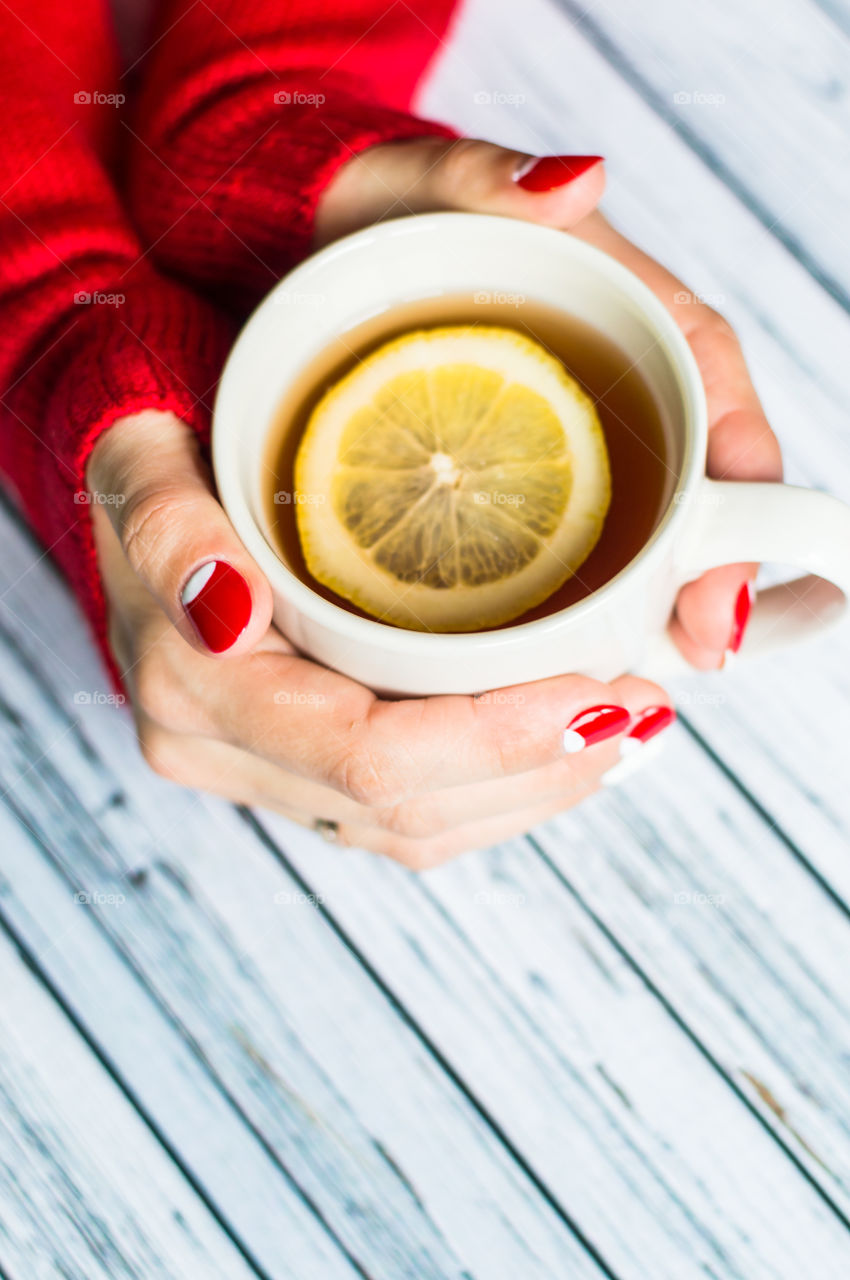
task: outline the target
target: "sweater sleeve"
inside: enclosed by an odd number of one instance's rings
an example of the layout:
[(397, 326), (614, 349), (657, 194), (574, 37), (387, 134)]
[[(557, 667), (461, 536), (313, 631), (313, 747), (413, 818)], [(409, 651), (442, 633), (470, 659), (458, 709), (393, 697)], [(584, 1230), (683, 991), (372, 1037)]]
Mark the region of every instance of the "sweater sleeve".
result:
[(29, 0), (25, 23), (7, 6), (0, 6), (0, 78), (4, 101), (3, 143), (0, 157), (0, 471), (32, 527), (67, 576), (92, 625), (114, 680), (121, 685), (106, 639), (107, 621), (91, 530), (91, 498), (85, 488), (85, 464), (96, 438), (119, 417), (146, 408), (171, 409), (204, 437), (208, 428), (210, 395), (232, 335), (229, 323), (184, 287), (159, 277), (119, 204), (106, 170), (117, 139), (120, 92), (104, 0), (78, 0), (71, 6), (51, 0)]
[(130, 198), (134, 216), (158, 261), (175, 274), (194, 281), (239, 312), (248, 311), (289, 268), (309, 252), (318, 197), (341, 163), (373, 144), (427, 135), (457, 136), (449, 127), (412, 116), (409, 105), (421, 76), (447, 33), (454, 0), (387, 5), (384, 0), (225, 0), (169, 0), (160, 18), (163, 33), (144, 63), (130, 178)]

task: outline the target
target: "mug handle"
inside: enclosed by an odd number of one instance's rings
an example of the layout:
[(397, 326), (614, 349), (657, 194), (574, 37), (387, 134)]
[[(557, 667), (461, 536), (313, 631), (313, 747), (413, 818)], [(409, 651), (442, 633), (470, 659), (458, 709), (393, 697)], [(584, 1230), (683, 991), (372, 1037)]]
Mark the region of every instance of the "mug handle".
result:
[[(819, 634), (840, 620), (850, 599), (850, 507), (830, 494), (802, 487), (766, 482), (718, 481), (704, 478), (691, 494), (683, 498), (694, 510), (678, 551), (674, 568), (677, 590), (711, 568), (743, 561), (777, 562), (806, 571), (806, 575), (758, 592), (739, 657), (756, 656)], [(650, 679), (663, 680), (694, 672), (665, 631), (651, 641), (638, 673)]]

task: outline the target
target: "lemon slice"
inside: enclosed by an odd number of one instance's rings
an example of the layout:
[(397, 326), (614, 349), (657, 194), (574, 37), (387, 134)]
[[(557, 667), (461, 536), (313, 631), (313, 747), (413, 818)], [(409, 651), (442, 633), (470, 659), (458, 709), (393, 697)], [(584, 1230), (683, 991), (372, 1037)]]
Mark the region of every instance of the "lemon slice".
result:
[(406, 334), (376, 349), (325, 394), (310, 416), (295, 462), (296, 519), (305, 561), (314, 578), (373, 616), (411, 630), (476, 631), (508, 622), (547, 598), (577, 570), (598, 541), (610, 500), (610, 475), (604, 436), (593, 403), (557, 359), (531, 339), (505, 328), (453, 326)]

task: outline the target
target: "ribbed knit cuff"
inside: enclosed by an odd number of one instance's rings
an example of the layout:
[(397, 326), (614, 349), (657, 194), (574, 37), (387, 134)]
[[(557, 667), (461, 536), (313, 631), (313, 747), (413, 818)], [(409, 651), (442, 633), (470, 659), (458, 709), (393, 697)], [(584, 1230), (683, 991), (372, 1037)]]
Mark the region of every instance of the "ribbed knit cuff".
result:
[[(318, 199), (339, 167), (350, 158), (374, 145), (422, 137), (457, 138), (456, 130), (328, 88), (326, 97), (315, 82), (276, 80), (259, 92), (255, 83), (234, 91), (223, 108), (197, 119), (157, 145), (158, 157), (145, 146), (135, 150), (132, 187), (134, 214), (157, 258), (172, 272), (206, 284), (213, 295), (245, 314), (287, 271), (310, 253)], [(159, 198), (149, 199), (154, 188)]]
[(231, 325), (203, 301), (181, 287), (151, 276), (149, 280), (124, 286), (126, 292), (100, 295), (122, 301), (97, 301), (96, 290), (78, 318), (39, 362), (39, 378), (26, 378), (26, 391), (10, 400), (15, 416), (12, 421), (12, 456), (2, 459), (17, 489), (30, 524), (63, 571), (87, 615), (117, 690), (123, 690), (121, 676), (107, 642), (107, 607), (97, 563), (92, 531), (92, 498), (86, 487), (84, 469), (97, 438), (119, 418), (151, 408), (172, 412), (197, 432), (203, 447), (208, 445), (211, 407), (217, 379), (233, 336)]

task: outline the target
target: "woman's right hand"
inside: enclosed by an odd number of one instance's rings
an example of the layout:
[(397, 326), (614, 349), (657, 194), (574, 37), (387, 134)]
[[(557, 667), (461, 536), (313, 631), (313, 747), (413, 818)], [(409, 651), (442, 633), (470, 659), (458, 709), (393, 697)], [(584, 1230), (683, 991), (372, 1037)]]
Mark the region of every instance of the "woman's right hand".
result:
[[(142, 754), (156, 772), (181, 784), (215, 793), (235, 802), (274, 809), (309, 827), (319, 818), (338, 825), (337, 840), (388, 855), (415, 869), (430, 867), (468, 849), (491, 846), (569, 808), (598, 788), (603, 774), (617, 762), (625, 735), (636, 744), (668, 717), (645, 713), (670, 704), (663, 689), (631, 676), (606, 684), (572, 674), (483, 695), (384, 700), (355, 682), (299, 656), (273, 624), (270, 585), (245, 550), (216, 499), (193, 432), (171, 414), (152, 411), (118, 421), (97, 441), (87, 467), (96, 545), (110, 619), (110, 641), (131, 700)], [(624, 708), (619, 716), (599, 708)]]

